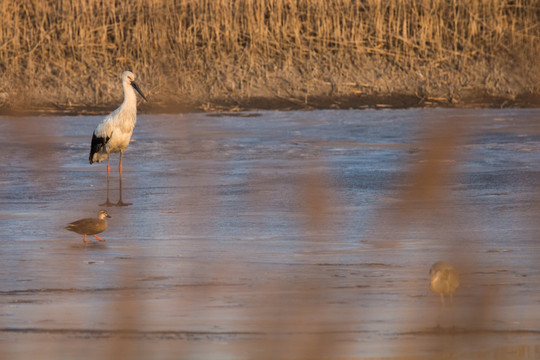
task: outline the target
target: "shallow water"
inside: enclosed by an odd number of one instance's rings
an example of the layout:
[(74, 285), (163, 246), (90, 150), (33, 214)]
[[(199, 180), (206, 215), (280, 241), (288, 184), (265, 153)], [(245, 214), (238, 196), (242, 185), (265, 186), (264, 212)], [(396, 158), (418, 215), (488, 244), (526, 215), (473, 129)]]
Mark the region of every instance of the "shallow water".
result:
[[(101, 116), (0, 118), (0, 244), (0, 354), (15, 359), (38, 355), (45, 360), (83, 353), (90, 359), (114, 357), (120, 350), (134, 358), (189, 358), (212, 359), (263, 358), (377, 358), (392, 357), (535, 358), (540, 356), (540, 277), (539, 260), (540, 110), (524, 109), (494, 110), (414, 109), (397, 110), (257, 112), (228, 114), (139, 115), (134, 140), (124, 155), (123, 197), (134, 205), (108, 208), (112, 216), (102, 244), (95, 241), (84, 247), (81, 236), (62, 229), (70, 221), (95, 215), (106, 197), (105, 164), (88, 165), (90, 136)], [(428, 290), (429, 266), (438, 259), (454, 263), (461, 271), (461, 285), (455, 295), (453, 312), (448, 308), (439, 316), (439, 297)], [(118, 199), (118, 154), (112, 156), (111, 201)]]

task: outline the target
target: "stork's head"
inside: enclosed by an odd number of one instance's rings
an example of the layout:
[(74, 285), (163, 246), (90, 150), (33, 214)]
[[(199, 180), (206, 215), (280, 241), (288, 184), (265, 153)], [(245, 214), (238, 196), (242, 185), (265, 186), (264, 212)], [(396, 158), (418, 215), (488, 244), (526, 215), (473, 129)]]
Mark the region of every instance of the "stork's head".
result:
[(142, 92), (138, 85), (136, 84), (135, 79), (135, 75), (130, 71), (124, 71), (121, 77), (123, 85), (124, 84), (130, 85), (142, 96), (144, 100), (148, 101), (144, 94)]

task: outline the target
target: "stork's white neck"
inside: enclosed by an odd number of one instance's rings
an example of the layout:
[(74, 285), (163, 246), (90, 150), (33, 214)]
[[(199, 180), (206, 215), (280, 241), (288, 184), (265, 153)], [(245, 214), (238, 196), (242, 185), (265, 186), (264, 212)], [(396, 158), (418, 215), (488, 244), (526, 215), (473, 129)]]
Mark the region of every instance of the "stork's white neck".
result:
[(134, 89), (129, 82), (130, 81), (125, 81), (121, 84), (123, 85), (124, 95), (124, 100), (122, 106), (122, 108), (130, 111), (136, 114), (136, 108), (137, 102), (136, 95)]

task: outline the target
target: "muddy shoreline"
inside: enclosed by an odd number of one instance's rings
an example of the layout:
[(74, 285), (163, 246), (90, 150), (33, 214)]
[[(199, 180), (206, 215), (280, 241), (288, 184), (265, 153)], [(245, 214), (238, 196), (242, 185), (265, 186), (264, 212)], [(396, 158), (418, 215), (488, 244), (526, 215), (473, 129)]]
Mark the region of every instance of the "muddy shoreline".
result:
[[(525, 93), (516, 96), (494, 95), (489, 94), (484, 91), (476, 91), (465, 94), (459, 98), (423, 96), (399, 93), (372, 95), (319, 96), (306, 96), (302, 99), (290, 97), (251, 97), (235, 99), (225, 98), (217, 98), (207, 102), (165, 102), (161, 101), (153, 102), (151, 96), (148, 103), (142, 101), (139, 105), (139, 112), (149, 114), (162, 114), (212, 112), (233, 112), (255, 110), (314, 110), (337, 109), (395, 109), (440, 107), (445, 108), (533, 108), (540, 107), (540, 94)], [(9, 116), (59, 115), (99, 115), (106, 114), (118, 106), (118, 102), (94, 106), (77, 105), (48, 104), (44, 102), (33, 106), (24, 107), (4, 105), (0, 109), (0, 115)]]

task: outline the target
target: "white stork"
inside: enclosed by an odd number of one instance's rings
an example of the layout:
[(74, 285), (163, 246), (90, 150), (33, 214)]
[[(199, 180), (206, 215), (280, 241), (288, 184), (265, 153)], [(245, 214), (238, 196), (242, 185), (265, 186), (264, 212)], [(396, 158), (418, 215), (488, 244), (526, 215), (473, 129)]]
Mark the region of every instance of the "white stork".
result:
[[(100, 162), (107, 159), (107, 201), (101, 206), (125, 206), (131, 204), (122, 202), (122, 162), (123, 154), (129, 144), (136, 122), (137, 102), (135, 90), (147, 101), (143, 93), (135, 82), (135, 75), (129, 71), (123, 71), (121, 78), (124, 94), (124, 100), (120, 107), (107, 116), (96, 128), (93, 133), (89, 158), (90, 165), (94, 162)], [(110, 168), (109, 157), (111, 153), (117, 153), (120, 152), (119, 172), (120, 186), (120, 198), (117, 204), (114, 204), (109, 201), (109, 180)]]

